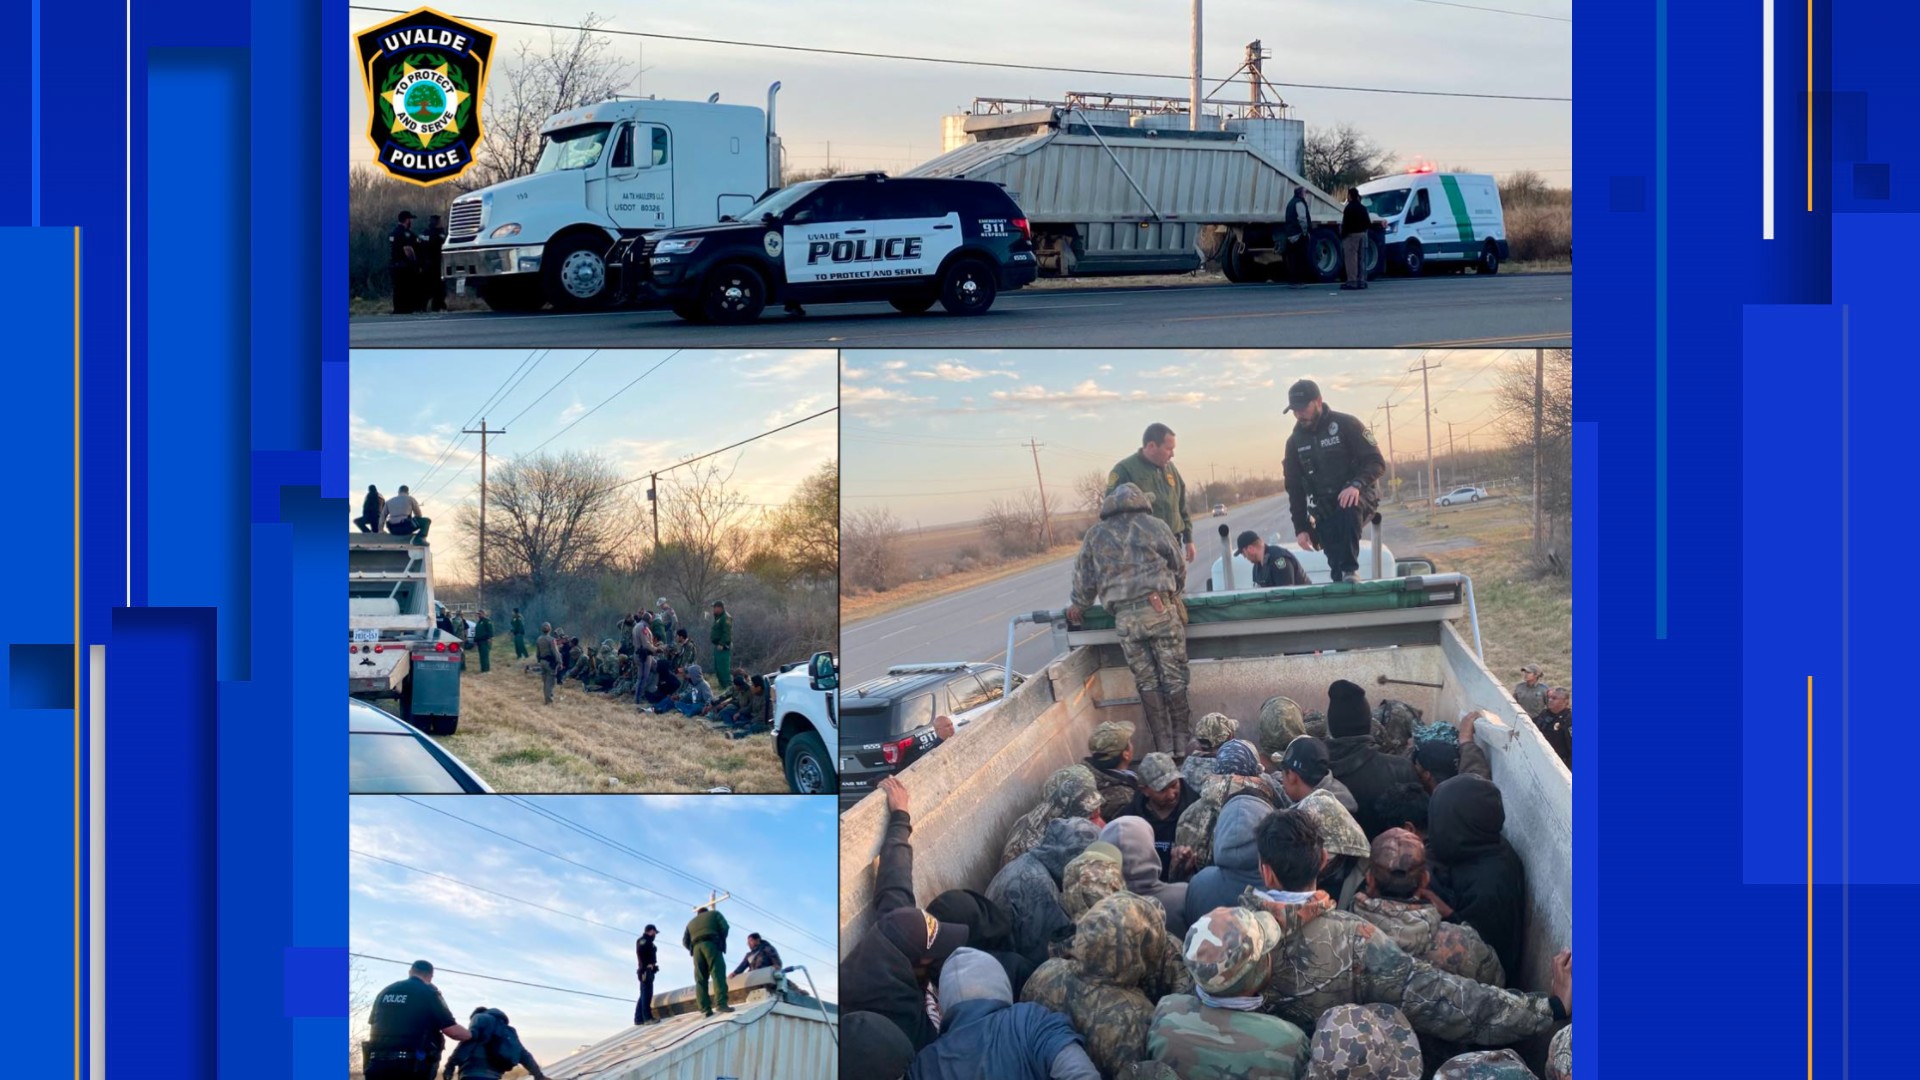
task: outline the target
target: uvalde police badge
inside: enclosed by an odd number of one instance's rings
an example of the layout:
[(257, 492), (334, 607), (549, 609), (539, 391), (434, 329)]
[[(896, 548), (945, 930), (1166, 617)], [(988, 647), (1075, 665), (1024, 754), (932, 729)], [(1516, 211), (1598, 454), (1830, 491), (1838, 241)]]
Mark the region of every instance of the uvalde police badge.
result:
[(481, 107), (495, 35), (428, 8), (421, 8), (357, 34), (358, 51), (369, 100), (369, 136), (381, 167), (395, 177), (425, 186), (460, 176), (470, 166), (482, 136)]

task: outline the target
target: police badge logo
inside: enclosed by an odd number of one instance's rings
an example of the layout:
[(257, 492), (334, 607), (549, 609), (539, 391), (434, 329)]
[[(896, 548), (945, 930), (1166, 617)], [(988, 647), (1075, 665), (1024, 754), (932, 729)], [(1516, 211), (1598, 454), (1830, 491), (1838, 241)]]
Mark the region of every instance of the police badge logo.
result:
[(495, 35), (428, 8), (421, 8), (357, 34), (358, 53), (368, 96), (369, 138), (376, 150), (378, 163), (392, 176), (425, 186), (458, 177), (470, 167), (482, 137), (481, 108)]
[(1339, 426), (1337, 421), (1329, 421), (1328, 432), (1331, 435), (1337, 435), (1339, 431)]
[(764, 247), (768, 256), (776, 259), (780, 257), (783, 249), (783, 239), (780, 231), (768, 231), (764, 237)]

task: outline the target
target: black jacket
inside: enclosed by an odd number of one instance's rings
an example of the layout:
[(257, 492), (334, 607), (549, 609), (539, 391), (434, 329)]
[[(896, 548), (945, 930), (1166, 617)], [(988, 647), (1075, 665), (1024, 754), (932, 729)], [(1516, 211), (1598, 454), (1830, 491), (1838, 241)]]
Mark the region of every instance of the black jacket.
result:
[(648, 968), (658, 971), (658, 963), (657, 944), (643, 936), (636, 940), (636, 953), (637, 965), (640, 972), (645, 972)]
[(1382, 832), (1401, 825), (1404, 814), (1393, 812), (1398, 803), (1397, 793), (1408, 783), (1418, 783), (1410, 759), (1378, 752), (1371, 744), (1371, 734), (1328, 739), (1330, 769), (1333, 776), (1347, 786), (1359, 808), (1354, 817), (1370, 840)]
[(1165, 820), (1158, 817), (1150, 810), (1145, 792), (1137, 793), (1120, 816), (1138, 816), (1152, 827), (1154, 835), (1154, 846), (1160, 857), (1161, 863), (1160, 880), (1170, 882), (1174, 881), (1171, 871), (1171, 850), (1174, 845), (1178, 821), (1182, 813), (1200, 798), (1200, 794), (1194, 787), (1183, 780), (1179, 803)]
[(1455, 909), (1449, 921), (1471, 925), (1497, 954), (1506, 972), (1520, 972), (1528, 895), (1523, 862), (1503, 836), (1504, 808), (1500, 791), (1492, 782), (1473, 776), (1455, 776), (1435, 787), (1429, 806), (1428, 852), (1435, 864), (1435, 891)]
[(1254, 585), (1263, 588), (1269, 588), (1309, 584), (1309, 578), (1300, 563), (1289, 551), (1270, 544), (1266, 550), (1264, 560), (1253, 568)]
[[(840, 965), (844, 1011), (873, 1011), (893, 1021), (912, 1042), (917, 1053), (939, 1035), (926, 1011), (925, 994), (910, 958), (876, 925), (850, 950)], [(873, 907), (876, 917), (901, 907), (918, 906), (912, 890), (911, 817), (907, 812), (890, 811), (878, 861)]]
[(1310, 208), (1303, 196), (1292, 196), (1285, 207), (1284, 232), (1289, 239), (1297, 238), (1310, 230), (1312, 225)]
[(376, 522), (384, 522), (383, 510), (385, 501), (377, 492), (368, 492), (363, 499), (363, 516), (372, 519)]
[(1309, 532), (1308, 494), (1314, 496), (1314, 510), (1323, 515), (1330, 513), (1342, 488), (1357, 484), (1363, 497), (1362, 510), (1377, 505), (1378, 497), (1374, 484), (1386, 470), (1386, 463), (1368, 428), (1356, 417), (1328, 409), (1311, 428), (1297, 423), (1287, 439), (1283, 470), (1294, 532)]
[(1550, 746), (1570, 768), (1572, 763), (1571, 718), (1570, 706), (1565, 713), (1557, 714), (1545, 709), (1533, 717), (1534, 722)]
[(1365, 234), (1371, 230), (1371, 217), (1363, 204), (1349, 201), (1343, 209), (1341, 235)]
[(1012, 939), (1013, 925), (1011, 914), (984, 894), (971, 890), (948, 890), (927, 905), (927, 913), (942, 922), (966, 925), (969, 931), (967, 947), (985, 952), (999, 962), (1007, 974), (1014, 998), (1018, 1000), (1026, 981), (1037, 967), (1031, 959), (1015, 950)]

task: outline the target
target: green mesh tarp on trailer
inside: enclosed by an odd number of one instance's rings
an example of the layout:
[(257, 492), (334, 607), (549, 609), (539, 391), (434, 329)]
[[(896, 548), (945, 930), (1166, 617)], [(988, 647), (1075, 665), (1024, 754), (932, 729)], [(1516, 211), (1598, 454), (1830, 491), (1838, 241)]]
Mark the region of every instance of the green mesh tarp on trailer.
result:
[[(1397, 578), (1377, 581), (1332, 583), (1244, 593), (1208, 594), (1186, 597), (1190, 625), (1317, 615), (1351, 613), (1422, 607), (1436, 601), (1417, 578)], [(1113, 616), (1099, 605), (1084, 610), (1082, 630), (1106, 630), (1115, 628)]]

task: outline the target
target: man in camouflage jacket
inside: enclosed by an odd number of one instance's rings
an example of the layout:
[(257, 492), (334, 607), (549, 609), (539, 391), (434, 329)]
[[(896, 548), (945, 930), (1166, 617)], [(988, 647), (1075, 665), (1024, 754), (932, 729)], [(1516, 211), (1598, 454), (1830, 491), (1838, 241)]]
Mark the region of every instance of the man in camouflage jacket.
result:
[(1206, 782), (1217, 774), (1216, 755), (1221, 746), (1236, 737), (1238, 730), (1238, 721), (1221, 713), (1210, 711), (1193, 724), (1193, 744), (1181, 766), (1181, 775), (1184, 782), (1196, 791), (1202, 790)]
[(1099, 521), (1086, 533), (1075, 565), (1068, 624), (1079, 624), (1081, 611), (1099, 600), (1114, 617), (1121, 648), (1140, 695), (1147, 732), (1140, 750), (1178, 753), (1190, 722), (1184, 616), (1180, 598), (1186, 582), (1186, 561), (1172, 532), (1153, 514), (1150, 499), (1136, 484), (1122, 482), (1102, 502)]
[[(1158, 1002), (1148, 1033), (1148, 1053), (1184, 1080), (1297, 1080), (1307, 1052), (1307, 1033), (1290, 1022), (1258, 1011), (1267, 967), (1262, 961), (1282, 937), (1278, 923), (1266, 913), (1232, 907), (1215, 908), (1191, 927), (1186, 935), (1183, 958), (1193, 980), (1194, 994), (1167, 995)], [(1324, 914), (1325, 906), (1300, 905), (1295, 909), (1302, 920)]]
[(1000, 865), (1002, 869), (1038, 843), (1050, 821), (1063, 817), (1098, 819), (1095, 824), (1105, 824), (1099, 814), (1101, 802), (1094, 774), (1085, 766), (1076, 764), (1056, 771), (1043, 784), (1041, 801), (1015, 822), (1004, 845)]
[(1382, 833), (1371, 845), (1365, 894), (1356, 900), (1351, 911), (1389, 936), (1403, 951), (1444, 971), (1493, 986), (1505, 986), (1504, 972), (1497, 955), (1471, 926), (1443, 921), (1448, 910), (1430, 890), (1424, 842), (1413, 832), (1396, 828)]

